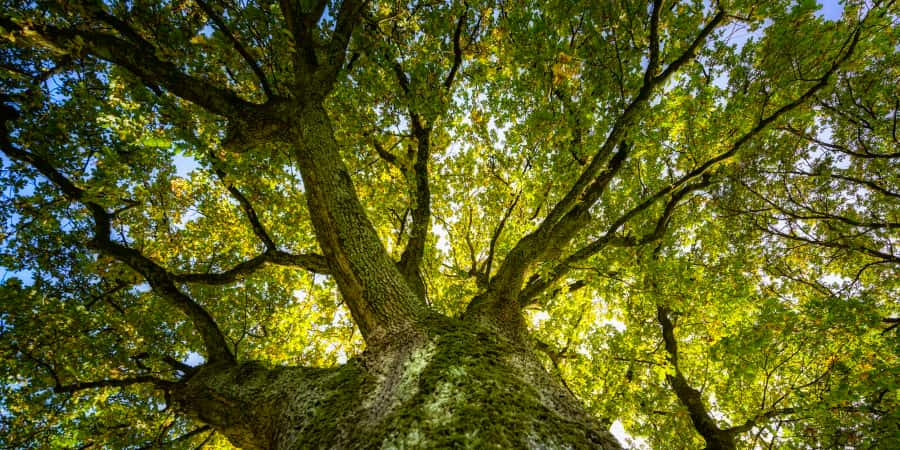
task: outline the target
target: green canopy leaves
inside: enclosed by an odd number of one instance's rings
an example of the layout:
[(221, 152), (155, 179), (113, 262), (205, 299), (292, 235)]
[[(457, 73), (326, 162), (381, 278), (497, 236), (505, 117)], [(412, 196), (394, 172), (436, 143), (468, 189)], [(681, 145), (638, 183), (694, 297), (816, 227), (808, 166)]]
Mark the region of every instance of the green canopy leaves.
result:
[[(200, 363), (217, 358), (324, 367), (342, 364), (384, 333), (386, 316), (418, 321), (425, 310), (478, 321), (490, 311), (522, 311), (534, 348), (591, 412), (650, 448), (695, 448), (727, 434), (739, 447), (900, 447), (898, 293), (900, 12), (895, 2), (847, 2), (829, 19), (814, 1), (660, 1), (272, 2), (194, 1), (4, 2), (0, 23), (0, 99), (3, 103), (0, 306), (0, 446), (24, 448), (228, 445), (212, 428), (179, 415), (168, 403), (168, 392)], [(403, 278), (383, 289), (404, 301), (367, 297), (379, 275), (392, 280), (395, 272)], [(383, 249), (366, 240), (369, 227)], [(354, 193), (320, 186), (352, 186)]]

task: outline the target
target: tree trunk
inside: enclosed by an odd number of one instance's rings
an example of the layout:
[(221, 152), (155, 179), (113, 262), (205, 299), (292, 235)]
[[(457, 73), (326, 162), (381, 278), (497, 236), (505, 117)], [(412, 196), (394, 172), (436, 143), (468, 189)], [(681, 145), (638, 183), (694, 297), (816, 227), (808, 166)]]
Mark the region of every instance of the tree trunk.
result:
[(179, 408), (223, 432), (236, 446), (249, 449), (324, 448), (621, 448), (603, 425), (583, 409), (577, 400), (546, 371), (530, 349), (477, 326), (451, 319), (433, 318), (414, 334), (391, 340), (340, 367), (329, 369), (289, 368), (265, 368), (255, 364), (224, 366), (206, 365), (172, 395)]
[(299, 128), (287, 134), (297, 141), (296, 152), (317, 237), (344, 300), (368, 344), (366, 352), (341, 367), (326, 369), (291, 367), (266, 368), (258, 364), (209, 361), (171, 392), (172, 399), (184, 412), (215, 428), (237, 446), (249, 449), (350, 448), (621, 448), (610, 434), (557, 379), (549, 374), (535, 356), (514, 293), (484, 292), (462, 320), (450, 319), (428, 310), (423, 298), (416, 295), (381, 245), (358, 200), (348, 170), (340, 159), (329, 118), (321, 106), (309, 103), (293, 116), (302, 117)]

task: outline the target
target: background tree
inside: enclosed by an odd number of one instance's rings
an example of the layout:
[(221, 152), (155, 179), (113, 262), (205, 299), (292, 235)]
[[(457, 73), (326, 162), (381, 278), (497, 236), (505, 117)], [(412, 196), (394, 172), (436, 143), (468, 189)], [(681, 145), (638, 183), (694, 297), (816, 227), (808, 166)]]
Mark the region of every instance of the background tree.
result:
[(608, 430), (627, 431), (626, 443), (662, 448), (900, 447), (898, 395), (898, 136), (900, 16), (895, 2), (851, 2), (822, 11), (810, 1), (419, 2), (186, 0), (169, 2), (3, 1), (1, 20), (3, 215), (0, 417), (0, 444), (16, 448), (191, 448), (204, 445), (255, 448), (360, 447), (619, 447)]

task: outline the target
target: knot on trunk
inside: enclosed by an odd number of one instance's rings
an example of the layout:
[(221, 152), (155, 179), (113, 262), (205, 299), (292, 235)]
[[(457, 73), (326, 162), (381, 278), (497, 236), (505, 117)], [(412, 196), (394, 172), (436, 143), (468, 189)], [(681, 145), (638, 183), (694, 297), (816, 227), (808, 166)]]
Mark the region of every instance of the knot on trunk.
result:
[(287, 100), (277, 98), (264, 105), (245, 109), (240, 116), (229, 117), (225, 138), (222, 143), (223, 147), (230, 152), (241, 153), (262, 145), (269, 145), (275, 143), (283, 143), (291, 141), (290, 135), (293, 128), (292, 123), (296, 123), (302, 120), (296, 106)]

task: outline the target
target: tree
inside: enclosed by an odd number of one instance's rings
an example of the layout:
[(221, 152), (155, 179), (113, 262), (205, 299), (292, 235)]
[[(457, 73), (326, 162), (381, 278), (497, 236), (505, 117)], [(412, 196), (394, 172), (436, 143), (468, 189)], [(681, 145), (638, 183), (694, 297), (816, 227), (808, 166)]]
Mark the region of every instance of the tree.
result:
[(357, 0), (7, 2), (0, 17), (2, 32), (3, 264), (0, 414), (5, 448), (81, 447), (404, 448), (620, 448), (611, 426), (655, 448), (818, 447), (887, 448), (900, 446), (898, 295), (898, 137), (900, 14), (894, 2), (849, 2), (826, 14), (812, 1), (724, 1), (365, 2)]

